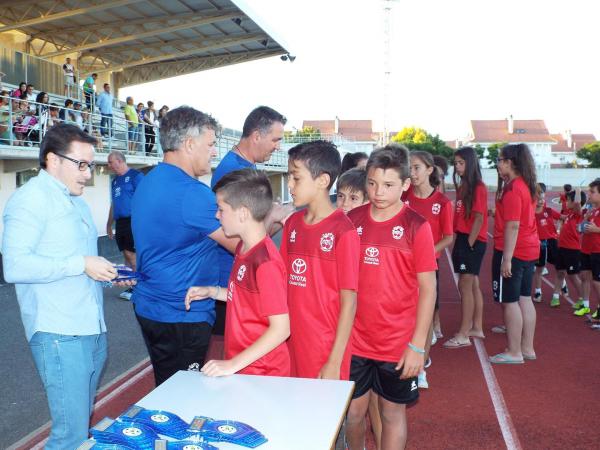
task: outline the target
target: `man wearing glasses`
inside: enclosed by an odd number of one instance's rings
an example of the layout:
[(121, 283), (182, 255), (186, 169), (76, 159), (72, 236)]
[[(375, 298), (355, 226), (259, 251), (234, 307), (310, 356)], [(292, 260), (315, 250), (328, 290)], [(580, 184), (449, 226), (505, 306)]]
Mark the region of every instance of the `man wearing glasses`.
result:
[(15, 285), (26, 337), (47, 395), (52, 424), (50, 435), (45, 448), (49, 450), (76, 448), (88, 435), (89, 421), (98, 382), (106, 357), (106, 327), (104, 322), (102, 289), (99, 281), (110, 281), (118, 275), (111, 262), (97, 255), (97, 232), (89, 207), (81, 196), (94, 168), (94, 139), (73, 125), (59, 124), (48, 131), (41, 142), (39, 160), (41, 168), (38, 175), (30, 180), (13, 194), (7, 203), (4, 212), (4, 232), (2, 246), (5, 279)]

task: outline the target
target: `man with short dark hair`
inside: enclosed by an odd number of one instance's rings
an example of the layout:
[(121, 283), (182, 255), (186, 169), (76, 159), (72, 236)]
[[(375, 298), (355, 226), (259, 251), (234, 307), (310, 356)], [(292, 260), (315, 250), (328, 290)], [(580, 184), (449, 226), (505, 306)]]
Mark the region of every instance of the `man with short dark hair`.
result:
[(102, 290), (100, 281), (109, 281), (118, 275), (111, 262), (97, 255), (97, 232), (89, 207), (81, 197), (86, 182), (90, 180), (94, 166), (94, 139), (73, 125), (59, 124), (48, 131), (41, 142), (39, 159), (41, 168), (38, 175), (30, 180), (13, 194), (7, 203), (4, 212), (4, 231), (2, 247), (5, 279), (15, 286), (25, 332), (38, 371), (44, 384), (52, 421), (50, 436), (45, 448), (49, 450), (75, 449), (87, 436), (94, 397), (107, 353)]
[(67, 97), (72, 95), (71, 91), (76, 82), (74, 73), (75, 71), (74, 67), (71, 63), (71, 58), (66, 58), (65, 64), (62, 65), (64, 76), (64, 96)]
[[(135, 271), (136, 267), (136, 258), (134, 241), (131, 228), (131, 204), (133, 196), (137, 187), (143, 178), (143, 174), (139, 171), (128, 167), (125, 155), (119, 151), (113, 150), (109, 155), (107, 159), (108, 167), (116, 176), (111, 183), (111, 204), (106, 229), (109, 239), (115, 238), (118, 248), (123, 253), (125, 264), (130, 267)], [(128, 288), (119, 295), (120, 299), (130, 300), (132, 295), (132, 288)], [(112, 228), (114, 222), (116, 222), (114, 235)]]
[(102, 137), (108, 137), (112, 136), (113, 106), (114, 97), (112, 95), (110, 91), (110, 85), (106, 82), (103, 87), (103, 92), (99, 96), (96, 104), (101, 114), (101, 119), (100, 130)]
[(143, 111), (143, 116), (145, 139), (145, 152), (146, 156), (150, 156), (154, 147), (156, 136), (155, 138), (156, 112), (154, 108), (154, 104), (152, 101), (148, 101), (147, 104), (148, 108)]
[[(284, 126), (288, 120), (281, 114), (268, 106), (259, 106), (248, 115), (244, 122), (242, 136), (238, 144), (233, 146), (232, 150), (225, 155), (212, 175), (211, 187), (214, 187), (223, 176), (233, 171), (248, 168), (256, 168), (256, 164), (268, 161), (274, 151), (279, 150), (284, 133)], [(225, 286), (228, 281), (233, 263), (233, 255), (225, 249), (219, 247), (220, 286)], [(216, 305), (217, 317), (213, 332), (220, 335), (224, 334), (225, 314), (225, 304), (219, 301)], [(284, 209), (279, 208), (273, 208), (272, 213), (266, 222), (268, 232), (273, 232), (269, 229), (273, 221), (273, 214), (277, 217), (276, 221), (294, 212), (292, 208)]]
[(217, 242), (233, 253), (238, 240), (226, 237), (216, 217), (217, 207), (215, 196), (208, 186), (196, 179), (211, 172), (211, 157), (216, 156), (216, 134), (220, 128), (215, 118), (189, 107), (179, 107), (169, 112), (161, 121), (160, 138), (165, 160), (145, 176), (137, 188), (132, 203), (132, 226), (137, 258), (137, 269), (149, 277), (138, 283), (132, 297), (136, 315), (141, 328), (154, 370), (156, 385), (160, 384), (179, 370), (198, 369), (203, 365), (215, 316), (213, 299), (193, 303), (189, 312), (184, 307), (185, 294), (190, 286), (218, 285), (219, 277), (218, 261), (216, 252)]
[(97, 74), (93, 73), (84, 80), (83, 89), (87, 108), (93, 113), (93, 104), (92, 100), (95, 100), (95, 81), (97, 78)]

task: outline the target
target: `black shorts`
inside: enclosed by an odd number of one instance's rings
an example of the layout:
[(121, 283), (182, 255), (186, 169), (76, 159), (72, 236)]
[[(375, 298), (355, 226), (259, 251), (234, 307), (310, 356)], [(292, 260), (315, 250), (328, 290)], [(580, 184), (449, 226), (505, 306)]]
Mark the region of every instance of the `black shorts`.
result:
[(126, 250), (131, 252), (135, 252), (134, 240), (133, 238), (131, 226), (131, 217), (123, 218), (116, 219), (115, 232), (115, 239), (120, 252)]
[(355, 387), (353, 395), (353, 399), (360, 397), (365, 394), (371, 389), (378, 395), (391, 402), (399, 404), (408, 404), (415, 401), (419, 398), (417, 383), (417, 377), (400, 380), (401, 370), (395, 370), (397, 362), (384, 362), (353, 355), (351, 361), (350, 376), (350, 380), (355, 382)]
[(592, 253), (590, 256), (591, 266), (592, 276), (594, 281), (600, 281), (600, 253)]
[(547, 244), (547, 240), (544, 240), (540, 241), (540, 250), (539, 257), (535, 264), (536, 267), (543, 267), (546, 265), (547, 261), (548, 251)]
[(468, 274), (479, 275), (479, 273), (483, 257), (485, 253), (487, 244), (484, 242), (476, 240), (473, 247), (470, 247), (468, 241), (468, 235), (464, 233), (456, 233), (456, 238), (452, 253), (452, 260), (455, 273), (462, 274)]
[(591, 254), (588, 254), (581, 252), (580, 255), (580, 271), (592, 271)]
[(579, 273), (581, 269), (581, 254), (580, 250), (563, 248), (559, 247), (557, 261), (555, 265), (557, 270), (564, 270), (570, 275)]
[(547, 263), (549, 263), (555, 266), (558, 258), (558, 244), (556, 239), (548, 239), (546, 240), (547, 244), (546, 246), (547, 248)]
[(494, 248), (492, 263), (492, 284), (494, 301), (502, 303), (510, 303), (519, 301), (521, 296), (531, 296), (532, 281), (534, 269), (535, 261), (526, 261), (513, 257), (511, 261), (511, 268), (512, 276), (508, 278), (501, 277), (501, 268), (503, 252)]

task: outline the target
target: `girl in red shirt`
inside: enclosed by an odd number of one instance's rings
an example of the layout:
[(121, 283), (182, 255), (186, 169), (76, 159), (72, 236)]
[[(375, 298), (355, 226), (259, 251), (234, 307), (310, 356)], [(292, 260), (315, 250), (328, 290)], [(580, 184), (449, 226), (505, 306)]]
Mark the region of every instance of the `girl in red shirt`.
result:
[(531, 296), (534, 265), (539, 256), (539, 242), (535, 218), (536, 173), (533, 159), (527, 144), (508, 144), (501, 149), (497, 162), (497, 168), (499, 176), (494, 225), (494, 253), (492, 263), (492, 277), (494, 300), (502, 304), (508, 342), (507, 350), (491, 357), (489, 362), (497, 364), (522, 364), (525, 359), (535, 359), (534, 342), (536, 315)]

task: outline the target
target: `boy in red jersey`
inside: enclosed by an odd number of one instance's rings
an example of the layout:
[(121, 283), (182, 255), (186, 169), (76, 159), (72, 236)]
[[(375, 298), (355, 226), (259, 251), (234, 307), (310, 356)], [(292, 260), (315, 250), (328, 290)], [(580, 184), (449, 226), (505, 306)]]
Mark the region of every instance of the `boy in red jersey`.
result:
[(368, 199), (366, 189), (366, 173), (364, 169), (354, 168), (345, 172), (339, 177), (336, 188), (336, 205), (338, 209), (342, 209), (346, 214), (353, 209), (368, 202)]
[(582, 292), (582, 284), (578, 275), (581, 269), (581, 236), (578, 227), (583, 220), (581, 209), (582, 204), (585, 204), (585, 200), (580, 201), (576, 201), (576, 191), (572, 190), (566, 194), (567, 201), (566, 205), (567, 211), (567, 215), (561, 228), (558, 240), (558, 254), (555, 266), (557, 271), (554, 292), (549, 306), (556, 307), (560, 306), (560, 291), (567, 274), (575, 287), (578, 300), (582, 300), (580, 296)]
[(188, 311), (192, 301), (210, 298), (227, 302), (224, 345), (226, 360), (210, 360), (200, 370), (207, 376), (222, 376), (236, 373), (257, 375), (290, 376), (289, 353), (285, 342), (290, 333), (286, 291), (285, 268), (278, 250), (266, 232), (264, 221), (272, 206), (272, 192), (268, 178), (264, 173), (251, 169), (243, 169), (226, 174), (214, 187), (218, 204), (217, 216), (227, 237), (239, 236), (241, 240), (237, 247), (228, 287), (189, 287), (185, 300), (185, 306)]
[[(587, 278), (591, 279), (591, 283), (594, 287), (599, 299), (598, 308), (592, 315), (592, 321), (597, 322), (600, 317), (600, 179), (596, 179), (590, 183), (588, 192), (589, 196), (588, 201), (593, 208), (586, 217), (586, 221), (583, 226), (582, 253), (582, 264), (587, 272)], [(589, 298), (584, 297), (583, 301), (579, 308), (573, 313), (578, 316), (583, 316), (591, 312), (589, 305)], [(593, 326), (594, 329), (600, 329), (596, 322)]]
[(410, 185), (410, 174), (408, 152), (404, 146), (389, 145), (372, 153), (367, 164), (367, 188), (370, 204), (356, 208), (347, 215), (356, 226), (361, 239), (361, 252), (359, 278), (359, 301), (352, 338), (352, 356), (351, 378), (356, 384), (352, 402), (348, 411), (346, 438), (350, 450), (362, 450), (364, 446), (365, 415), (369, 404), (370, 391), (377, 395), (383, 424), (381, 450), (404, 449), (407, 437), (406, 404), (413, 402), (418, 398), (417, 375), (423, 370), (425, 347), (435, 302), (435, 271), (437, 267), (431, 228), (425, 219), (401, 201), (401, 195)]
[(534, 282), (535, 292), (533, 298), (533, 302), (540, 303), (542, 300), (542, 272), (547, 262), (555, 265), (558, 249), (557, 239), (558, 237), (555, 221), (560, 220), (561, 216), (559, 212), (546, 205), (545, 198), (546, 187), (544, 183), (538, 183), (536, 208), (535, 213), (538, 235), (540, 242), (540, 255), (538, 260), (535, 265), (536, 267), (534, 274)]
[(295, 206), (307, 206), (304, 210), (297, 212), (288, 218), (284, 227), (280, 249), (288, 274), (288, 298), (291, 332), (289, 345), (293, 376), (306, 378), (349, 379), (350, 349), (348, 345), (356, 309), (356, 295), (358, 280), (359, 237), (352, 223), (343, 211), (334, 209), (329, 197), (329, 192), (341, 169), (340, 157), (335, 145), (326, 141), (314, 141), (294, 146), (288, 153), (289, 178), (288, 185)]

